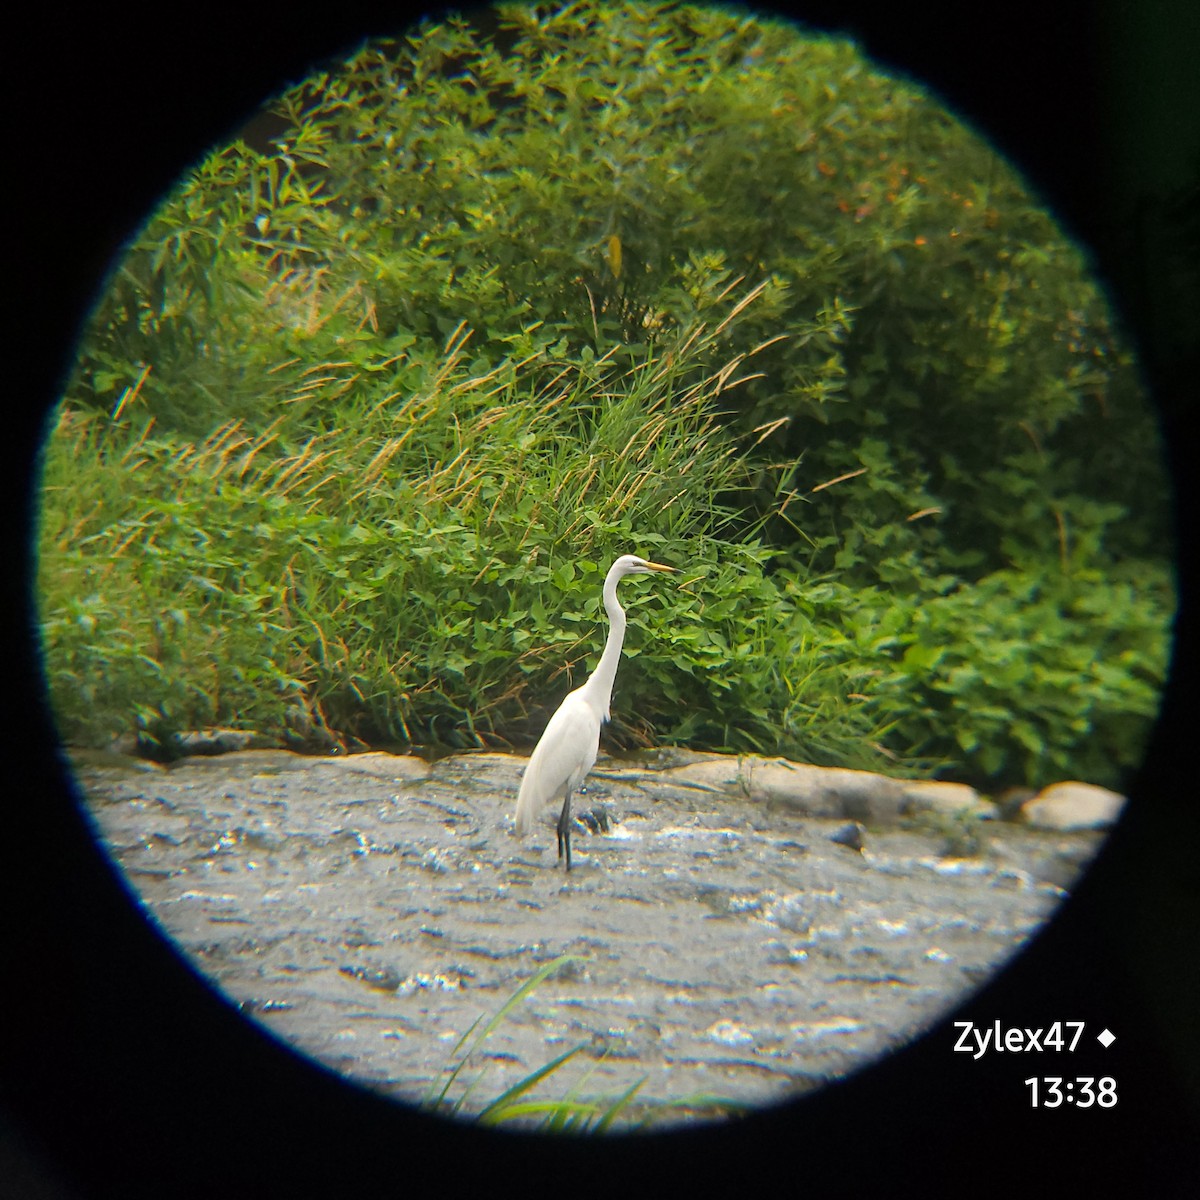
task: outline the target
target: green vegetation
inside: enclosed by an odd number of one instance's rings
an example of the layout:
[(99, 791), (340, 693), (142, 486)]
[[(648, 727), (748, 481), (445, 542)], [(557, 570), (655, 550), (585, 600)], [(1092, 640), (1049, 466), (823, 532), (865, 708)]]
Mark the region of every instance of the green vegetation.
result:
[[(715, 1118), (739, 1115), (745, 1105), (735, 1100), (699, 1095), (668, 1102), (639, 1102), (637, 1121), (630, 1107), (646, 1078), (639, 1079), (614, 1099), (582, 1095), (591, 1071), (559, 1100), (536, 1098), (530, 1094), (587, 1047), (581, 1044), (561, 1054), (517, 1082), (480, 1109), (475, 1119), (487, 1126), (519, 1121), (541, 1132), (585, 1134), (604, 1134), (620, 1117), (628, 1128), (647, 1129), (656, 1122), (701, 1114)], [(458, 1087), (472, 1056), (481, 1049), (490, 1034), (547, 978), (584, 959), (574, 955), (563, 955), (546, 963), (519, 987), (477, 1034), (480, 1017), (464, 1034), (452, 1053), (453, 1064), (446, 1069), (440, 1088), (435, 1084), (423, 1102), (425, 1107), (441, 1115), (463, 1116), (468, 1101), (483, 1075)]]
[(916, 89), (872, 71), (852, 46), (726, 10), (585, 1), (561, 10), (518, 5), (369, 47), (274, 101), (270, 120), (201, 161), (146, 224), (99, 299), (46, 449), (38, 590), (50, 694), (65, 738), (96, 745), (133, 728), (167, 748), (175, 731), (220, 723), (282, 739), (319, 725), (347, 744), (524, 745), (597, 656), (603, 632), (598, 586), (612, 557), (632, 549), (686, 568), (678, 589), (629, 590), (631, 629), (614, 705), (615, 745), (661, 740), (904, 772), (926, 770), (997, 786), (1074, 776), (1112, 785), (1138, 763), (1166, 671), (1173, 597), (1166, 497), (1153, 424), (1132, 362), (1080, 257), (1001, 159)]

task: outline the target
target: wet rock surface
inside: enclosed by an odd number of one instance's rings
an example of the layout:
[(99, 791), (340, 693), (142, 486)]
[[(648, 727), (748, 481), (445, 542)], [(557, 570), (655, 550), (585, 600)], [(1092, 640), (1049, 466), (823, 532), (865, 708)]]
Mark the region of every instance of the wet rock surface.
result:
[(669, 754), (633, 764), (602, 758), (575, 808), (607, 814), (607, 833), (576, 828), (572, 873), (558, 866), (552, 812), (524, 843), (513, 836), (511, 816), (524, 759), (496, 754), (461, 755), (435, 763), (380, 753), (318, 759), (280, 751), (253, 750), (160, 767), (114, 756), (79, 756), (75, 775), (98, 834), (149, 915), (233, 1003), (300, 1052), (347, 1076), (406, 1101), (419, 1101), (446, 1082), (457, 1043), (479, 1018), (481, 1027), (542, 964), (562, 954), (579, 955), (514, 1008), (473, 1055), (451, 1096), (473, 1081), (464, 1111), (474, 1111), (572, 1046), (585, 1047), (536, 1093), (560, 1099), (576, 1084), (585, 1096), (617, 1096), (645, 1076), (637, 1101), (677, 1101), (679, 1118), (714, 1111), (704, 1096), (757, 1105), (774, 1102), (852, 1071), (923, 1031), (1006, 961), (1052, 913), (1099, 844), (1100, 832), (1044, 832), (980, 817), (978, 804), (956, 817), (904, 806), (903, 788), (871, 791), (852, 779), (844, 807), (803, 768), (820, 816), (745, 783), (735, 758), (701, 771), (694, 756)]

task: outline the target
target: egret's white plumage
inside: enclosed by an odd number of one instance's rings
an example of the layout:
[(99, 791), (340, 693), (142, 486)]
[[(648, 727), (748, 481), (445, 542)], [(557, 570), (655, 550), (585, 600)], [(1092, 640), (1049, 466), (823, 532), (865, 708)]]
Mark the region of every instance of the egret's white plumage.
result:
[(566, 869), (570, 869), (570, 839), (569, 834), (571, 795), (580, 787), (597, 759), (601, 724), (609, 720), (611, 696), (622, 648), (626, 624), (625, 614), (617, 599), (617, 584), (625, 575), (676, 571), (672, 567), (650, 562), (632, 554), (619, 557), (608, 571), (603, 588), (603, 603), (611, 625), (600, 663), (585, 683), (568, 694), (551, 718), (532, 755), (523, 775), (515, 813), (516, 833), (524, 835), (532, 829), (535, 817), (548, 805), (562, 799), (562, 808), (557, 825), (559, 857), (566, 856)]

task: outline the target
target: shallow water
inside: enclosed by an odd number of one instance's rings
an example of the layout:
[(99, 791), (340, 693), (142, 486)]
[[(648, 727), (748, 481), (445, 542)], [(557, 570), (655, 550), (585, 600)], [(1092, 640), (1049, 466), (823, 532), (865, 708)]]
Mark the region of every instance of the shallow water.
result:
[(901, 826), (867, 829), (863, 854), (829, 840), (840, 823), (668, 782), (655, 769), (601, 762), (577, 810), (601, 802), (614, 820), (609, 834), (576, 833), (571, 875), (557, 865), (553, 813), (526, 843), (513, 837), (511, 817), (522, 759), (466, 754), (428, 766), (414, 759), (314, 759), (270, 750), (190, 759), (166, 769), (132, 761), (79, 761), (77, 775), (98, 832), (147, 912), (205, 975), (248, 1015), (303, 1054), (402, 1100), (417, 1101), (444, 1082), (458, 1041), (479, 1018), (482, 1025), (542, 963), (568, 952), (581, 957), (544, 982), (491, 1033), (450, 1093), (476, 1082), (464, 1108), (473, 1112), (562, 1051), (586, 1047), (536, 1093), (558, 1099), (580, 1083), (584, 1094), (617, 1096), (644, 1076), (639, 1101), (685, 1101), (680, 1114), (708, 1111), (702, 1095), (755, 1104), (774, 1102), (851, 1072), (921, 1032), (1004, 962), (1055, 909), (1073, 873), (1095, 848), (1097, 835), (1043, 835), (997, 822), (988, 825), (988, 849), (980, 859), (944, 859), (937, 836)]

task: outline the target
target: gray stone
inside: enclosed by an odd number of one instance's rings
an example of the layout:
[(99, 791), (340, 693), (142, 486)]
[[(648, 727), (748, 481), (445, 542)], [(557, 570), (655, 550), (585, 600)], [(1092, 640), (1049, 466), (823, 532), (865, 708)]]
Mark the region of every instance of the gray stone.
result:
[(985, 799), (973, 788), (966, 784), (944, 781), (912, 781), (904, 783), (902, 811), (907, 814), (934, 812), (946, 815), (956, 815), (964, 813), (986, 819), (996, 819), (999, 814), (998, 805)]
[(751, 799), (784, 804), (810, 816), (844, 817), (869, 823), (895, 821), (900, 815), (904, 787), (899, 781), (871, 772), (842, 768), (828, 768), (802, 764), (794, 764), (782, 759), (756, 759), (749, 761), (747, 768), (748, 794)]
[(416, 755), (396, 755), (384, 752), (367, 752), (341, 756), (325, 756), (316, 760), (320, 765), (341, 771), (361, 773), (384, 779), (403, 780), (417, 780), (426, 778), (432, 773), (432, 766)]
[(829, 835), (829, 840), (836, 844), (842, 845), (861, 853), (864, 845), (864, 829), (860, 822), (852, 821), (842, 825)]
[(261, 743), (262, 739), (253, 731), (239, 730), (224, 728), (212, 728), (200, 730), (178, 732), (172, 739), (172, 748), (184, 755), (218, 755), (247, 750)]
[(904, 789), (902, 782), (871, 772), (841, 768), (828, 768), (754, 756), (711, 759), (660, 772), (661, 777), (702, 789), (724, 791), (760, 803), (784, 805), (812, 817), (843, 818), (873, 822), (893, 822), (900, 815)]
[(310, 769), (316, 760), (312, 757), (288, 750), (276, 749), (252, 749), (234, 753), (222, 754), (197, 754), (185, 756), (166, 764), (167, 770), (173, 774), (184, 772), (207, 772), (212, 775), (228, 773), (244, 778), (258, 774), (275, 774), (288, 771), (302, 771)]

